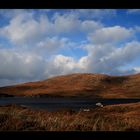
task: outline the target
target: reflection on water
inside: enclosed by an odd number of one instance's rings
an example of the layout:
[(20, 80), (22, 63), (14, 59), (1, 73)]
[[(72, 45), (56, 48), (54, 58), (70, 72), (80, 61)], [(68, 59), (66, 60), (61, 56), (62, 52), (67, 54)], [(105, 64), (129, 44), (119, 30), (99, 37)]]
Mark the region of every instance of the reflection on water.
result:
[(100, 102), (104, 105), (120, 104), (127, 103), (131, 103), (140, 102), (140, 99), (92, 99), (74, 98), (40, 98), (22, 97), (2, 97), (4, 98), (0, 98), (0, 105), (14, 104), (27, 106), (36, 109), (45, 109), (49, 111), (53, 111), (65, 108), (71, 109), (78, 110), (82, 108), (95, 108), (96, 106), (95, 104), (98, 102)]

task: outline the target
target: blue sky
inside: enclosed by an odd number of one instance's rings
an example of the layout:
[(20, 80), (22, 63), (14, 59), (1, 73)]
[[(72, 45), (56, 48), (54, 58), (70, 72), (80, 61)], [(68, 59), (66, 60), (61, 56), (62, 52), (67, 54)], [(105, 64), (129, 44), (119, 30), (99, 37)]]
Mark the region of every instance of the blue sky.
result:
[(19, 83), (46, 79), (53, 76), (74, 73), (100, 73), (112, 75), (125, 75), (139, 73), (140, 71), (140, 10), (138, 9), (67, 9), (31, 9), (27, 10), (21, 9), (1, 9), (0, 12), (0, 86), (4, 86)]

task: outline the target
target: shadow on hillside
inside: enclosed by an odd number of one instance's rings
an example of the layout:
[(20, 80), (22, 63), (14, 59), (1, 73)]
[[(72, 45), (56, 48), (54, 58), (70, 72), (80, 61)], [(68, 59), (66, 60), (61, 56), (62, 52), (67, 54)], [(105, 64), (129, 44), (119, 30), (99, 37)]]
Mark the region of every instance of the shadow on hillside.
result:
[(125, 77), (116, 76), (112, 77), (108, 76), (109, 77), (105, 77), (105, 78), (101, 80), (101, 82), (109, 84), (121, 84), (129, 79), (130, 78), (123, 76)]

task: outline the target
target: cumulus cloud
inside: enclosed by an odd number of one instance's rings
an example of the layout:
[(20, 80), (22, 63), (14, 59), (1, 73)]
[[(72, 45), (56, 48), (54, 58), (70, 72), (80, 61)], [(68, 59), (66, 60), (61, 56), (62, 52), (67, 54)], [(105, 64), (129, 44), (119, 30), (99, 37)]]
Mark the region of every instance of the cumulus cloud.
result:
[(31, 53), (20, 53), (13, 51), (9, 50), (0, 50), (0, 65), (1, 63), (0, 72), (0, 79), (9, 79), (13, 80), (20, 79), (34, 79), (39, 78), (42, 72), (43, 69), (44, 71), (44, 66), (45, 62), (43, 61), (41, 57)]
[(56, 36), (55, 36), (51, 38), (50, 37), (44, 38), (46, 39), (39, 41), (41, 42), (38, 42), (36, 46), (37, 46), (36, 51), (38, 52), (42, 52), (43, 51), (44, 52), (45, 50), (45, 53), (49, 54), (53, 55), (52, 54), (56, 52), (60, 49), (65, 47), (67, 45), (68, 46), (70, 42), (67, 38), (59, 38)]
[(117, 48), (111, 45), (107, 44), (101, 45), (97, 45), (89, 44), (86, 46), (87, 52), (88, 50), (88, 55), (82, 57), (78, 60), (73, 59), (72, 57), (68, 57), (63, 55), (56, 55), (51, 63), (53, 65), (50, 65), (51, 71), (47, 73), (49, 73), (53, 75), (73, 73), (74, 72), (91, 72), (100, 73), (115, 74), (113, 75), (120, 74), (118, 75), (125, 74), (129, 74), (139, 72), (135, 70), (137, 69), (128, 69), (124, 70), (120, 67), (123, 67), (129, 63), (130, 63), (136, 59), (139, 55), (140, 49), (140, 43), (135, 41), (131, 41), (133, 42), (126, 43), (124, 47), (120, 48)]
[(48, 75), (48, 77), (52, 77), (53, 76), (67, 74), (80, 72), (80, 73), (84, 72), (88, 72), (86, 71), (87, 69), (86, 63), (87, 65), (87, 59), (86, 61), (87, 56), (83, 57), (78, 60), (76, 60), (72, 57), (62, 55), (58, 54), (60, 55), (55, 55), (53, 59), (50, 61), (48, 63), (49, 68), (47, 69), (46, 70), (45, 75)]
[[(134, 41), (127, 43), (124, 47), (120, 48), (117, 48), (113, 46), (108, 44), (98, 45), (94, 45), (90, 44), (86, 46), (87, 49), (89, 53), (85, 60), (86, 60), (87, 68), (90, 72), (108, 73), (109, 74), (124, 74), (124, 73), (121, 69), (121, 67), (126, 65), (130, 63), (136, 59), (139, 55), (140, 49), (140, 43), (135, 41)], [(124, 72), (127, 74), (127, 71)]]
[(86, 46), (87, 47), (88, 55), (82, 57), (78, 60), (76, 60), (72, 57), (70, 57), (62, 55), (56, 55), (51, 59), (46, 60), (40, 56), (37, 55), (32, 53), (23, 53), (23, 54), (16, 52), (11, 51), (3, 50), (0, 51), (0, 62), (1, 66), (0, 69), (0, 73), (1, 85), (5, 85), (7, 80), (7, 84), (14, 83), (25, 81), (30, 81), (40, 79), (45, 79), (52, 76), (77, 72), (93, 72), (98, 73), (119, 74), (123, 74), (134, 73), (138, 72), (139, 68), (135, 68), (130, 70), (125, 70), (118, 69), (122, 66), (129, 63), (139, 56), (140, 48), (140, 43), (138, 42), (130, 42), (123, 47), (121, 48), (116, 48), (111, 46), (108, 46), (104, 44), (104, 46), (99, 45), (95, 45), (95, 46), (91, 44)]
[(46, 34), (47, 29), (49, 30), (48, 20), (47, 17), (41, 16), (43, 17), (40, 17), (39, 21), (34, 20), (31, 14), (24, 14), (23, 13), (14, 17), (10, 22), (10, 24), (0, 29), (0, 34), (4, 36), (9, 39), (12, 43), (17, 44), (15, 45), (29, 44), (33, 42), (35, 42), (41, 39), (42, 36)]
[[(85, 10), (82, 9), (78, 10), (68, 10), (68, 12), (55, 12), (50, 17), (46, 14), (51, 11), (40, 10), (39, 12), (31, 10), (16, 10), (12, 12), (7, 11), (6, 16), (8, 22), (4, 25), (0, 26), (0, 41), (5, 37), (9, 42), (2, 41), (0, 44), (0, 85), (12, 84), (20, 82), (31, 81), (45, 79), (52, 76), (71, 73), (80, 72), (102, 73), (115, 74), (123, 74), (136, 73), (140, 71), (138, 67), (131, 68), (127, 69), (123, 69), (123, 67), (137, 59), (140, 53), (140, 42), (135, 40), (135, 33), (139, 31), (139, 27), (132, 28), (128, 28), (121, 26), (117, 25), (111, 26), (105, 26), (102, 20), (105, 17), (109, 17), (116, 16), (116, 10), (107, 10), (89, 9)], [(4, 11), (0, 11), (0, 14), (3, 15)], [(78, 51), (74, 54), (73, 50)], [(76, 53), (80, 54), (76, 57)], [(73, 54), (69, 53), (70, 50)], [(84, 50), (85, 54), (82, 54)]]
[(74, 33), (81, 32), (79, 31), (86, 32), (93, 31), (102, 27), (103, 27), (103, 24), (101, 22), (93, 20), (86, 20), (82, 21), (76, 14), (70, 13), (69, 14), (67, 13), (62, 15), (60, 14), (55, 14), (53, 18), (53, 28), (54, 26), (53, 31), (55, 33), (69, 33), (69, 34)]
[(92, 20), (86, 20), (82, 22), (81, 25), (81, 30), (88, 32), (92, 32), (103, 27), (103, 24), (99, 22)]
[(114, 53), (113, 51), (108, 57), (104, 58), (107, 60), (111, 59), (110, 60), (115, 62), (114, 66), (115, 65), (116, 66), (123, 65), (127, 64), (127, 63), (132, 61), (137, 57), (139, 56), (140, 48), (140, 43), (135, 41), (134, 41), (127, 43), (124, 47), (115, 49)]
[(135, 72), (136, 73), (140, 73), (140, 67), (134, 67), (133, 69)]
[(58, 72), (59, 69), (59, 72), (63, 74), (64, 73), (66, 73), (73, 72), (76, 67), (76, 64), (73, 58), (71, 57), (66, 56), (62, 55), (59, 55), (55, 56), (55, 57), (53, 61), (54, 66), (55, 66)]
[(54, 18), (53, 16), (54, 24), (54, 28), (55, 32), (59, 32), (57, 33), (64, 32), (70, 32), (75, 31), (75, 28), (77, 30), (80, 24), (80, 20), (74, 15), (69, 14), (71, 15), (66, 14), (62, 15), (58, 14), (55, 14)]
[(131, 9), (127, 10), (127, 13), (130, 14), (140, 14), (140, 9)]
[(132, 36), (133, 31), (131, 30), (133, 29), (127, 29), (124, 27), (118, 26), (115, 26), (111, 27), (104, 27), (95, 31), (95, 32), (89, 34), (88, 39), (92, 42), (99, 44), (109, 43), (121, 41), (131, 36)]
[(111, 17), (116, 16), (117, 13), (115, 9), (85, 9), (87, 10), (83, 9), (78, 9), (80, 10), (72, 10), (72, 13), (75, 13), (78, 17), (82, 18), (93, 19), (100, 19), (107, 18)]
[[(83, 21), (79, 19), (80, 18), (75, 15), (77, 14), (62, 14), (62, 15), (58, 13), (54, 14), (50, 20), (47, 15), (47, 14), (39, 16), (35, 19), (34, 12), (30, 10), (29, 11), (21, 10), (18, 13), (17, 10), (14, 11), (10, 13), (13, 13), (12, 15), (9, 24), (8, 24), (5, 26), (0, 28), (0, 35), (5, 37), (9, 40), (15, 45), (20, 46), (24, 46), (28, 45), (28, 47), (31, 46), (35, 45), (36, 43), (40, 41), (40, 42), (46, 39), (46, 37), (54, 36), (62, 34), (67, 34), (78, 33), (79, 31), (86, 32), (94, 31), (97, 29), (101, 28), (103, 25), (99, 21), (89, 20), (85, 20)], [(8, 14), (9, 15), (10, 15), (9, 11)]]

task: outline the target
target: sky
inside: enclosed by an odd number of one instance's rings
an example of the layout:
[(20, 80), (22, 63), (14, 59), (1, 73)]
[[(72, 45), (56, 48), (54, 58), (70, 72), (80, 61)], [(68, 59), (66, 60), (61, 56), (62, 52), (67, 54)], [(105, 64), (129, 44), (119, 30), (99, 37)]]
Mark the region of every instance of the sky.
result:
[(43, 80), (54, 76), (75, 73), (97, 73), (113, 75), (122, 75), (135, 74), (140, 72), (140, 9), (70, 9), (0, 9), (0, 86), (4, 86), (16, 84), (24, 82)]

